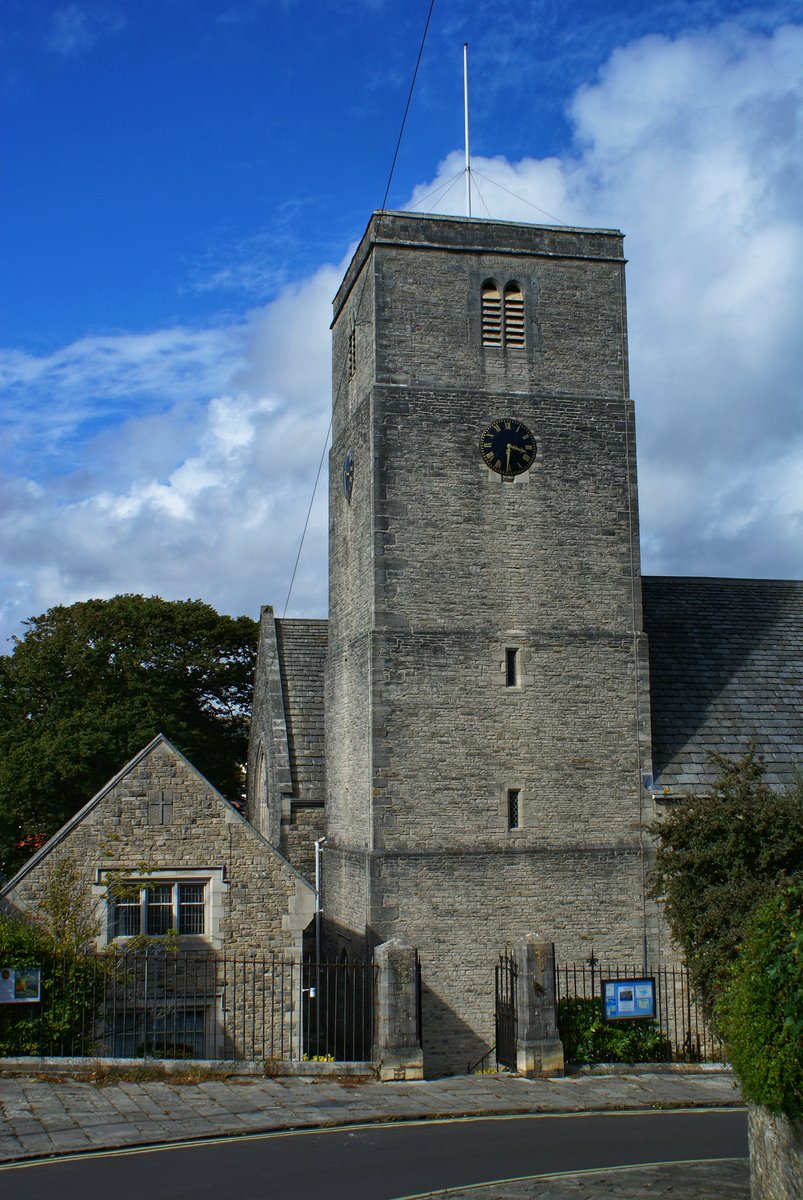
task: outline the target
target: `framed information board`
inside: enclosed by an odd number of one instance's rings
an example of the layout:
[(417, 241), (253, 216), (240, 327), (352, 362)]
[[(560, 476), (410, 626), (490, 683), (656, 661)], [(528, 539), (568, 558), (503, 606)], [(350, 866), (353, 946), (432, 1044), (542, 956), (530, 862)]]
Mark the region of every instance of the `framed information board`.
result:
[(18, 968), (0, 967), (0, 1003), (38, 1003), (41, 999), (41, 969), (32, 967)]
[(656, 1019), (655, 979), (651, 977), (641, 977), (628, 979), (602, 979), (603, 1020), (608, 1021), (640, 1019)]

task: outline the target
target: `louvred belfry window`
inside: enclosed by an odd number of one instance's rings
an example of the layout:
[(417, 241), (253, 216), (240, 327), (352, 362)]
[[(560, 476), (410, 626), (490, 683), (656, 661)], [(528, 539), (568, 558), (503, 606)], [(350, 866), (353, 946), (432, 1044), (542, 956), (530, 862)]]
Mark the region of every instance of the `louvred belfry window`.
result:
[(504, 344), (509, 347), (521, 347), (525, 346), (524, 299), (520, 286), (516, 282), (511, 282), (505, 287), (504, 296)]
[(487, 346), (502, 347), (502, 301), (500, 292), (496, 284), (491, 279), (483, 283), (482, 292), (481, 316), (482, 330), (482, 345)]
[(506, 348), (525, 348), (525, 329), (524, 296), (520, 285), (514, 281), (509, 282), (502, 293), (494, 281), (489, 279), (482, 285), (481, 311), (482, 345), (487, 347)]

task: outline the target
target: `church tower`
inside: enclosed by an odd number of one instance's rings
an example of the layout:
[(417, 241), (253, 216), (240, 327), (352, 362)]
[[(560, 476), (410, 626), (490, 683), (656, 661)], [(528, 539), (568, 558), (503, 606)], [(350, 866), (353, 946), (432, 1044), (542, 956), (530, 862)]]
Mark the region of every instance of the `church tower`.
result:
[(373, 216), (333, 303), (334, 409), (330, 477), (330, 615), (326, 686), (327, 845), (324, 857), (324, 907), (332, 950), (356, 957), (392, 936), (420, 948), (427, 1071), (464, 1069), (493, 1043), (493, 965), (506, 943), (531, 932), (553, 940), (566, 960), (598, 955), (641, 964), (650, 944), (644, 888), (646, 799), (650, 768), (647, 657), (642, 626), (633, 407), (629, 396), (623, 239), (617, 231), (559, 228), (380, 211)]

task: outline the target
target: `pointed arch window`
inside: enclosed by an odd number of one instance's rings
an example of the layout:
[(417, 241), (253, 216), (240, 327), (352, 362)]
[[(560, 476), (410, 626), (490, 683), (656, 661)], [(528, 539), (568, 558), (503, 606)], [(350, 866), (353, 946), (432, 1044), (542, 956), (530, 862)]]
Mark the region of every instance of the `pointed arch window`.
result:
[(482, 284), (481, 301), (481, 323), (482, 345), (487, 347), (506, 348), (525, 348), (525, 326), (524, 297), (521, 286), (515, 281), (508, 282), (502, 292), (495, 280), (489, 279)]

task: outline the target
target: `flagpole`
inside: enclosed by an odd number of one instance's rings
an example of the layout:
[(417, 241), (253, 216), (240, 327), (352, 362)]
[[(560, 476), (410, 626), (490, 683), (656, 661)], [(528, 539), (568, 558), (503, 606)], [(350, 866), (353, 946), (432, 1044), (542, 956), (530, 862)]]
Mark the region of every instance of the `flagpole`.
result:
[(472, 216), (471, 203), (471, 178), (470, 155), (469, 124), (468, 66), (468, 43), (464, 43), (464, 112), (465, 134), (465, 169), (466, 191), (466, 210), (468, 218)]

